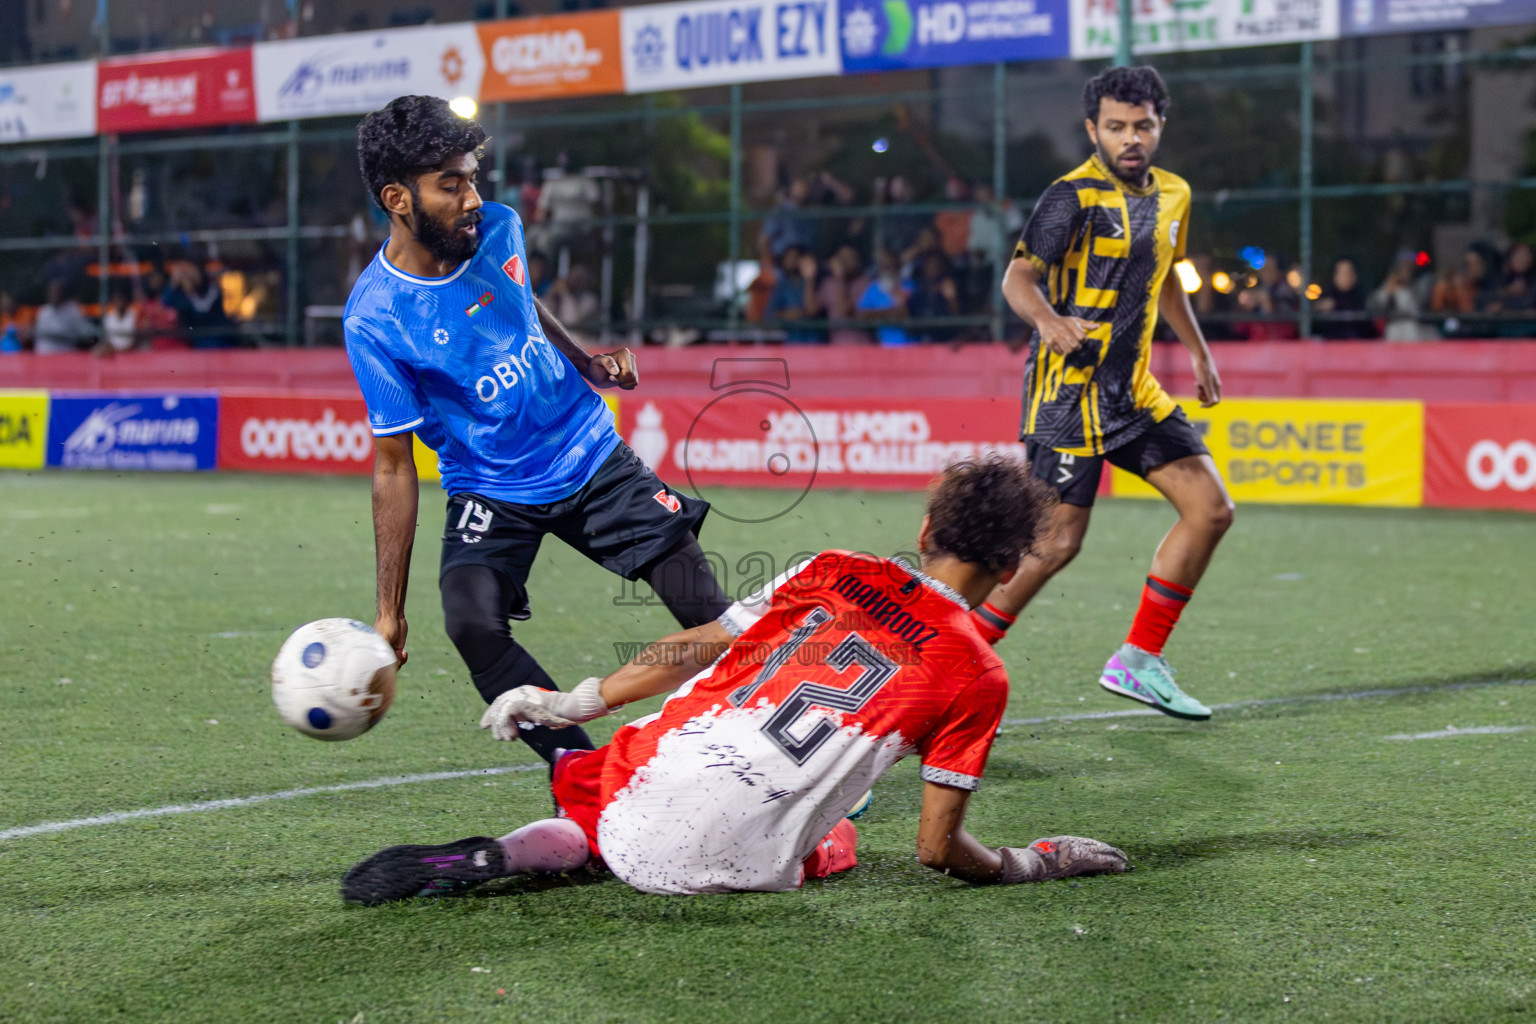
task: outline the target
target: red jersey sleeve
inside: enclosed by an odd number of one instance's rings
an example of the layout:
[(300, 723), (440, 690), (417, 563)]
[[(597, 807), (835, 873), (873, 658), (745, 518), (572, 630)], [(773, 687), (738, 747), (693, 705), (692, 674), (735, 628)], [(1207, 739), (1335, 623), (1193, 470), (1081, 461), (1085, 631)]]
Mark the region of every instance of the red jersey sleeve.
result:
[(1000, 665), (981, 674), (955, 697), (940, 724), (919, 743), (922, 762), (920, 777), (925, 781), (971, 791), (977, 789), (1006, 705), (1009, 686), (1005, 670)]

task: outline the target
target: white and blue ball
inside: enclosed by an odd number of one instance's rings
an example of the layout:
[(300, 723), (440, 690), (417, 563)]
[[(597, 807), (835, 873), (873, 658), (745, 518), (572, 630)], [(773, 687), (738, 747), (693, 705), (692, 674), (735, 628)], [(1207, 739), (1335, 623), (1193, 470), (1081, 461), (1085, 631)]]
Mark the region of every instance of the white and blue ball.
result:
[(394, 698), (396, 683), (396, 658), (391, 648), (375, 630), (363, 623), (349, 618), (327, 618), (302, 625), (284, 642), (272, 666), (273, 701), (284, 722), (306, 735), (323, 740), (348, 740), (362, 735), (382, 719)]

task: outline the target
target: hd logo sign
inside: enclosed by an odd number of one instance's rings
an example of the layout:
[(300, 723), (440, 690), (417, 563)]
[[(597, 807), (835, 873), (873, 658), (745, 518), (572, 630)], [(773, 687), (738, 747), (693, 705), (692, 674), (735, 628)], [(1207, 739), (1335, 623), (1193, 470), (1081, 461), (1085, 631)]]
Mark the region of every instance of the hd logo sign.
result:
[(1068, 0), (843, 0), (840, 6), (840, 39), (845, 71), (852, 72), (1058, 58), (1068, 56)]
[(40, 469), (45, 461), (49, 399), (46, 391), (0, 390), (0, 468)]

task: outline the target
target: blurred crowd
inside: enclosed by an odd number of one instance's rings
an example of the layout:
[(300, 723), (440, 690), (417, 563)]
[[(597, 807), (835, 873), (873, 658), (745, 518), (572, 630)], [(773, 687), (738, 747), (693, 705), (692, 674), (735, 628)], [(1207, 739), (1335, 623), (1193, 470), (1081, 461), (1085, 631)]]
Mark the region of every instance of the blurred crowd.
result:
[[(1458, 262), (1436, 270), (1427, 252), (1401, 251), (1374, 288), (1365, 281), (1354, 257), (1340, 256), (1331, 263), (1324, 279), (1304, 287), (1312, 303), (1313, 335), (1325, 339), (1381, 339), (1391, 341), (1429, 341), (1444, 337), (1525, 338), (1536, 336), (1536, 258), (1530, 245), (1519, 241), (1504, 250), (1480, 240), (1465, 248)], [(1209, 256), (1194, 255), (1190, 260), (1200, 282), (1192, 297), (1208, 338), (1221, 340), (1287, 340), (1299, 337), (1298, 320), (1304, 285), (1299, 268), (1286, 266), (1277, 254), (1258, 252), (1240, 273), (1218, 270)]]
[(784, 328), (786, 342), (805, 344), (903, 344), (987, 339), (987, 317), (1000, 299), (996, 287), (997, 262), (1022, 227), (1022, 219), (1008, 201), (998, 203), (990, 185), (950, 176), (937, 212), (883, 211), (887, 207), (911, 206), (920, 202), (912, 183), (902, 175), (876, 179), (871, 190), (870, 215), (848, 216), (837, 208), (857, 205), (857, 190), (826, 172), (798, 177), (781, 191), (758, 236), (759, 272), (744, 296), (747, 321)]
[(54, 276), (47, 280), (42, 303), (32, 306), (21, 305), (10, 291), (0, 289), (0, 353), (31, 351), (43, 356), (86, 350), (102, 356), (132, 351), (189, 348), (229, 348), (240, 343), (235, 321), (230, 312), (220, 266), (183, 261), (132, 276), (128, 282), (113, 282), (105, 308), (79, 300), (81, 289), (97, 290), (95, 279)]

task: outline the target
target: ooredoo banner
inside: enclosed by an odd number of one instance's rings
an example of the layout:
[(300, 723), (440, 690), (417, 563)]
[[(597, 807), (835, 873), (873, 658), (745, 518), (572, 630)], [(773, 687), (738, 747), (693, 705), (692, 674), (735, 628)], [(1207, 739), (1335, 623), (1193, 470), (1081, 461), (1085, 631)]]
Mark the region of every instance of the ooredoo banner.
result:
[[(620, 431), (639, 456), (671, 485), (708, 496), (709, 489), (724, 486), (774, 487), (804, 492), (815, 486), (891, 489), (921, 489), (950, 462), (993, 448), (1022, 455), (1023, 446), (1017, 442), (1018, 401), (991, 399), (960, 402), (926, 399), (794, 399), (793, 393), (769, 386), (745, 385), (696, 399), (660, 398), (639, 400), (631, 397), (620, 406)], [(722, 508), (740, 501), (723, 499)]]
[(258, 120), (267, 121), (370, 112), (401, 95), (418, 94), (450, 98), (478, 96), (485, 62), (473, 23), (462, 23), (259, 43), (254, 48)]
[(130, 132), (251, 122), (256, 120), (256, 101), (250, 48), (183, 51), (138, 58), (102, 61), (98, 66), (97, 87), (98, 124), (101, 132)]
[(91, 60), (31, 67), (0, 69), (0, 143), (82, 137), (96, 135), (96, 63)]
[[(1275, 399), (1229, 399), (1210, 409), (1201, 409), (1193, 399), (1182, 401), (1189, 419), (1203, 436), (1236, 502), (1399, 506), (1418, 506), (1423, 500), (1424, 446), (1424, 406), (1418, 401)], [(1135, 475), (1114, 469), (1111, 493), (1118, 497), (1159, 497), (1158, 492)]]
[(45, 465), (49, 395), (47, 391), (17, 390), (0, 390), (0, 468), (39, 469)]
[(509, 20), (479, 24), (477, 28), (486, 69), (480, 85), (480, 101), (519, 101), (558, 96), (624, 93), (623, 64), (620, 51), (620, 19), (617, 11), (598, 11), (560, 16)]
[(120, 470), (183, 471), (214, 469), (219, 399), (210, 394), (151, 393), (55, 394), (51, 397), (48, 422), (47, 465), (64, 468)]
[(840, 75), (842, 69), (836, 0), (776, 0), (732, 2), (679, 2), (624, 7), (621, 11), (622, 51), (626, 89), (632, 93), (765, 80)]
[(1060, 58), (1068, 55), (1070, 43), (1068, 0), (842, 0), (840, 7), (840, 34), (845, 72), (866, 71)]
[(1428, 403), (1425, 409), (1425, 504), (1446, 507), (1503, 508), (1536, 511), (1536, 404), (1465, 403)]
[(292, 473), (368, 473), (371, 469), (374, 447), (365, 404), (358, 396), (322, 397), (225, 393), (222, 400), (218, 446), (219, 468)]

